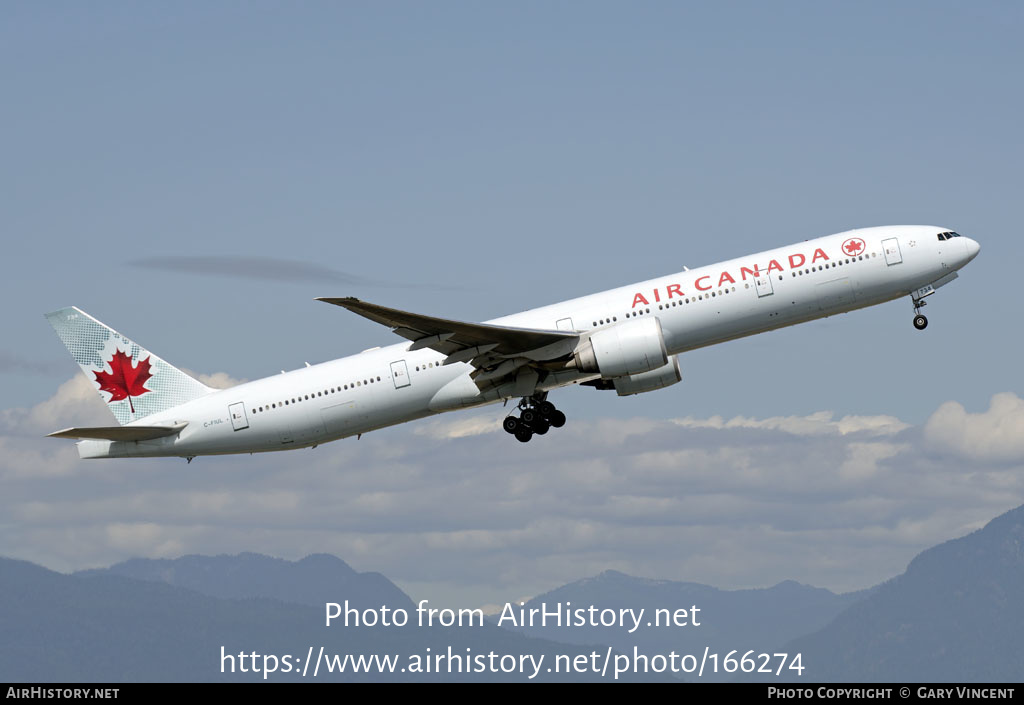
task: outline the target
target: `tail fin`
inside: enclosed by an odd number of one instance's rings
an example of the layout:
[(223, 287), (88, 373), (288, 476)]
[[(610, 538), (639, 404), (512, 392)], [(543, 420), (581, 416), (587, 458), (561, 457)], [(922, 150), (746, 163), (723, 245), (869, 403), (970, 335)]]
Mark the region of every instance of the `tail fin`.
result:
[(100, 394), (118, 421), (122, 425), (206, 395), (215, 391), (75, 307), (68, 307), (46, 314), (47, 319), (84, 373)]

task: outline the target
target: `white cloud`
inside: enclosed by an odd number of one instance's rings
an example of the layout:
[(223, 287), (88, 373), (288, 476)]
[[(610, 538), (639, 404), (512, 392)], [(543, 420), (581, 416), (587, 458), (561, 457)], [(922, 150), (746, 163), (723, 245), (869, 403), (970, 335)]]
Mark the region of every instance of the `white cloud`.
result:
[(839, 467), (839, 472), (841, 476), (852, 481), (870, 480), (885, 470), (879, 466), (884, 460), (895, 457), (900, 453), (911, 449), (910, 444), (878, 443), (872, 443), (860, 442), (847, 445), (847, 456)]
[(198, 373), (187, 370), (183, 370), (203, 383), (216, 389), (224, 389), (239, 385), (248, 380), (235, 378), (224, 372), (218, 372), (210, 374)]
[(452, 439), (493, 433), (501, 430), (496, 421), (497, 416), (473, 416), (472, 417), (441, 420), (432, 420), (420, 423), (412, 431), (418, 435), (439, 439)]
[(1011, 392), (993, 395), (987, 411), (979, 413), (968, 413), (961, 404), (951, 401), (942, 404), (928, 420), (924, 428), (924, 435), (930, 446), (956, 454), (965, 459), (978, 462), (1024, 462), (1024, 401)]
[(805, 416), (772, 417), (764, 419), (756, 419), (740, 416), (735, 417), (727, 421), (720, 416), (703, 419), (688, 417), (674, 420), (674, 423), (687, 428), (709, 428), (720, 429), (741, 428), (778, 430), (797, 435), (806, 435), (868, 433), (872, 435), (892, 435), (911, 427), (895, 417), (883, 415), (875, 416), (845, 416), (837, 421), (833, 420), (834, 414), (826, 410)]
[[(0, 431), (31, 435), (41, 435), (72, 426), (96, 426), (115, 425), (116, 421), (90, 381), (83, 374), (77, 374), (61, 385), (53, 396), (29, 409), (10, 409), (0, 410)], [(245, 381), (232, 378), (226, 372), (194, 375), (207, 385), (217, 388), (225, 388), (239, 384)]]
[[(838, 589), (861, 588), (897, 574), (918, 550), (957, 536), (1024, 500), (1024, 477), (1009, 451), (1001, 450), (1002, 465), (965, 462), (963, 453), (937, 452), (936, 433), (954, 448), (974, 448), (966, 439), (1011, 439), (1021, 404), (1013, 395), (998, 395), (988, 413), (972, 415), (945, 404), (922, 429), (885, 415), (836, 418), (827, 413), (795, 417), (577, 420), (523, 445), (501, 432), (499, 407), (427, 420), (305, 450), (249, 456), (198, 458), (189, 466), (179, 459), (78, 461), (72, 444), (43, 438), (35, 431), (81, 423), (83, 405), (104, 406), (89, 386), (71, 383), (32, 410), (5, 410), (0, 438), (1, 517), (0, 554), (30, 559), (61, 570), (100, 565), (138, 555), (151, 557), (253, 550), (294, 559), (318, 550), (337, 554), (361, 570), (378, 570), (438, 604), (452, 604), (453, 595), (482, 605), (533, 593), (610, 568), (638, 575), (740, 587), (772, 584), (787, 578)], [(974, 441), (989, 460), (995, 440)], [(951, 418), (962, 437), (941, 425)]]
[(41, 439), (5, 436), (0, 436), (0, 478), (5, 480), (13, 478), (38, 479), (68, 476), (76, 472), (80, 462), (77, 451), (71, 444), (50, 439), (48, 444), (40, 443)]
[(90, 382), (81, 374), (77, 374), (69, 380), (61, 385), (53, 396), (29, 409), (7, 409), (0, 412), (0, 427), (7, 432), (42, 435), (71, 426), (108, 425), (117, 423)]
[(106, 534), (111, 546), (131, 554), (160, 558), (181, 555), (183, 548), (182, 542), (170, 536), (165, 528), (153, 523), (141, 522), (139, 523), (113, 523), (106, 526)]

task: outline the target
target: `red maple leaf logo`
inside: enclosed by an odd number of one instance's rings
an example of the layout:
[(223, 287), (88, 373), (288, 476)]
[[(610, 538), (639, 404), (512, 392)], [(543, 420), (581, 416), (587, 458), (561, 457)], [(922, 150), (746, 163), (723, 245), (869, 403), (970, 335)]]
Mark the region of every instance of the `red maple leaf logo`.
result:
[(144, 386), (145, 382), (152, 377), (151, 366), (148, 358), (139, 361), (137, 366), (132, 366), (132, 358), (119, 349), (107, 363), (111, 369), (110, 373), (103, 371), (93, 371), (101, 390), (112, 394), (107, 403), (128, 399), (130, 404), (131, 411), (134, 415), (134, 406), (131, 400), (132, 396), (138, 396), (151, 391)]
[(864, 245), (864, 241), (858, 238), (847, 240), (843, 245), (843, 249), (846, 254), (851, 255), (855, 255), (863, 249)]

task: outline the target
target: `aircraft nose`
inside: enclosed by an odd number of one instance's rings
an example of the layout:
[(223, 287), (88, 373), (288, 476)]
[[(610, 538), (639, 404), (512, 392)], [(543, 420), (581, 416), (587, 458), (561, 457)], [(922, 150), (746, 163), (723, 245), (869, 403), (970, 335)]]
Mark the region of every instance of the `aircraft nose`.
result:
[(966, 256), (968, 262), (974, 259), (980, 253), (980, 244), (972, 238), (963, 238), (964, 242)]

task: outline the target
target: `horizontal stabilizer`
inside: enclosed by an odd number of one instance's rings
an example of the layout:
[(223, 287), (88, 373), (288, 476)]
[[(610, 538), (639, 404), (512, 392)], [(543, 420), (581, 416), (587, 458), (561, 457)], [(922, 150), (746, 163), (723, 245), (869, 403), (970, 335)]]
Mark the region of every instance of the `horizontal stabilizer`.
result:
[(145, 441), (175, 435), (188, 425), (186, 421), (170, 426), (126, 426), (104, 427), (70, 428), (48, 434), (48, 437), (80, 439), (89, 439), (119, 441)]

